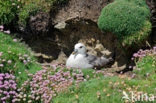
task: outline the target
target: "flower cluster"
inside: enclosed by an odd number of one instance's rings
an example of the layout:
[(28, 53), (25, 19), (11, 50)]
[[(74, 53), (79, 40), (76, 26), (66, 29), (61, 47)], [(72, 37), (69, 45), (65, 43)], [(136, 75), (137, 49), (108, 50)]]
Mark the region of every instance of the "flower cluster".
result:
[[(19, 68), (16, 66), (16, 64), (17, 60), (18, 61), (25, 66), (27, 66), (33, 62), (29, 56), (25, 54), (23, 56), (21, 53), (17, 54), (9, 50), (6, 52), (2, 52), (1, 50), (0, 55), (0, 71), (4, 73), (5, 72), (10, 72), (10, 68), (11, 68), (11, 71), (14, 72), (16, 71), (14, 70)], [(5, 55), (10, 55), (6, 57)]]
[(75, 72), (73, 72), (73, 70), (69, 68), (68, 69), (64, 68), (66, 67), (53, 65), (52, 68), (43, 67), (43, 70), (39, 71), (34, 75), (30, 74), (28, 74), (30, 78), (22, 84), (21, 88), (18, 89), (18, 92), (20, 92), (20, 94), (17, 94), (15, 99), (13, 99), (13, 102), (26, 102), (30, 103), (40, 101), (46, 103), (50, 103), (53, 97), (55, 97), (59, 92), (63, 91), (68, 87), (74, 84), (77, 85), (81, 82), (84, 81), (86, 81), (82, 72), (81, 71)]
[(14, 96), (17, 95), (17, 91), (16, 93), (17, 88), (16, 85), (17, 85), (15, 81), (15, 76), (14, 76), (11, 74), (6, 73), (4, 74), (5, 73), (0, 73), (0, 103), (4, 103), (7, 102), (5, 103), (9, 102), (7, 103), (11, 102), (12, 99), (16, 97)]
[(138, 52), (133, 54), (133, 56), (132, 60), (134, 60), (136, 64), (137, 65), (133, 67), (133, 69), (135, 73), (139, 73), (140, 75), (138, 76), (143, 76), (148, 77), (154, 73), (156, 65), (156, 47), (151, 48), (153, 49), (147, 50), (149, 49), (143, 50), (139, 50)]
[(154, 56), (152, 57), (156, 56), (156, 47), (153, 47), (153, 49), (147, 50), (149, 49), (143, 50), (142, 49), (138, 51), (138, 52), (133, 54), (133, 56), (132, 60), (134, 60), (134, 58), (139, 58), (139, 60), (140, 60), (146, 56)]

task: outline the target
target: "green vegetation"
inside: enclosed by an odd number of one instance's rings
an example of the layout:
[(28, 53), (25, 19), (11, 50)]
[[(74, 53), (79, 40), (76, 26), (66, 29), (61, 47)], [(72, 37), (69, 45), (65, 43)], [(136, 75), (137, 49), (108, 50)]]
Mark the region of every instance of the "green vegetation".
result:
[(38, 12), (50, 12), (50, 10), (55, 9), (56, 9), (57, 5), (60, 5), (67, 2), (69, 0), (23, 0), (21, 1), (22, 5), (22, 8), (19, 13), (19, 20), (18, 22), (19, 26), (25, 27), (27, 23), (27, 21), (29, 18), (29, 17), (34, 15)]
[[(18, 40), (11, 37), (7, 34), (0, 32), (0, 69), (2, 73), (9, 72), (15, 74), (18, 85), (17, 88), (21, 91), (14, 90), (19, 94), (20, 91), (22, 94), (16, 95), (14, 99), (15, 101), (19, 100), (19, 101), (24, 103), (29, 101), (36, 102), (46, 101), (48, 99), (42, 99), (42, 97), (46, 92), (47, 98), (50, 98), (49, 101), (53, 101), (55, 103), (66, 103), (68, 100), (68, 103), (108, 103), (110, 102), (119, 103), (129, 102), (125, 99), (122, 99), (123, 95), (123, 91), (127, 93), (131, 99), (131, 92), (135, 92), (135, 97), (141, 93), (146, 94), (152, 98), (150, 94), (156, 95), (155, 87), (156, 83), (155, 79), (156, 79), (155, 71), (156, 69), (156, 63), (155, 59), (156, 55), (155, 52), (156, 48), (149, 50), (141, 50), (134, 54), (134, 59), (136, 62), (136, 66), (134, 70), (135, 75), (129, 76), (123, 74), (115, 76), (106, 75), (104, 71), (88, 70), (87, 69), (77, 70), (66, 68), (64, 66), (60, 66), (52, 65), (50, 68), (45, 66), (43, 70), (41, 67), (35, 63), (35, 60), (30, 50), (26, 49), (28, 48)], [(25, 70), (27, 70), (30, 74), (26, 73)], [(29, 63), (28, 60), (32, 61), (32, 63)], [(35, 100), (30, 97), (34, 96)], [(55, 86), (51, 86), (53, 82)], [(46, 90), (43, 88), (50, 88)], [(12, 99), (7, 99), (8, 101), (12, 100)], [(28, 62), (24, 62), (25, 59)], [(24, 97), (26, 93), (26, 98)], [(146, 103), (146, 101), (141, 102)], [(16, 63), (16, 67), (14, 67), (15, 65)], [(23, 57), (20, 59), (18, 58)], [(47, 91), (44, 93), (42, 92)], [(53, 96), (49, 97), (48, 96)]]
[(31, 3), (29, 4), (24, 6), (20, 12), (19, 13), (19, 18), (18, 25), (22, 27), (25, 27), (27, 23), (30, 16), (30, 15), (34, 15), (40, 10), (42, 9), (40, 8), (36, 5), (37, 4)]
[[(133, 67), (132, 75), (123, 74), (107, 73), (101, 70), (76, 69), (68, 68), (63, 65), (51, 65), (47, 67), (36, 63), (36, 59), (33, 55), (31, 51), (26, 45), (19, 40), (14, 38), (15, 37), (10, 36), (10, 31), (5, 31), (4, 26), (11, 24), (15, 24), (17, 19), (19, 26), (25, 27), (30, 16), (33, 15), (40, 11), (43, 12), (49, 12), (53, 9), (57, 9), (57, 5), (63, 4), (69, 0), (0, 0), (0, 10), (1, 8), (0, 17), (0, 102), (5, 102), (12, 103), (10, 102), (25, 103), (44, 103), (42, 102), (51, 103), (117, 103), (128, 103), (134, 102), (131, 97), (131, 93), (133, 92), (138, 101), (147, 98), (142, 98), (140, 94), (147, 94), (147, 96), (152, 98), (150, 94), (156, 95), (156, 47), (152, 48), (149, 50), (140, 50), (134, 54), (132, 60), (134, 60), (136, 65), (137, 66)], [(115, 34), (120, 40), (122, 44), (129, 47), (133, 46), (138, 48), (141, 47), (143, 41), (147, 40), (148, 37), (151, 30), (151, 24), (149, 21), (150, 12), (144, 0), (117, 0), (110, 4), (103, 9), (98, 21), (98, 25), (101, 30), (105, 32), (111, 32)], [(127, 93), (130, 99), (130, 100), (123, 99), (123, 92)], [(141, 103), (146, 103), (150, 102), (149, 97), (148, 100), (141, 101)]]
[(21, 4), (16, 0), (0, 0), (0, 25), (4, 25), (4, 24), (8, 25), (9, 23), (13, 22), (14, 19), (16, 19), (17, 14), (19, 10), (18, 6)]
[[(122, 99), (123, 95), (123, 91), (125, 91), (131, 99), (131, 95), (130, 91), (136, 92), (136, 90), (138, 95), (142, 90), (143, 94), (148, 93), (148, 97), (150, 93), (151, 94), (155, 93), (154, 88), (155, 88), (153, 85), (156, 85), (156, 83), (155, 81), (139, 80), (132, 79), (130, 80), (117, 77), (108, 77), (104, 78), (102, 77), (99, 79), (93, 79), (89, 81), (81, 83), (78, 87), (74, 86), (63, 92), (58, 95), (53, 101), (55, 103), (66, 103), (67, 100), (68, 102), (69, 103), (113, 103), (111, 102), (118, 103), (124, 103), (127, 101), (124, 99)], [(151, 82), (152, 84), (152, 86), (150, 86), (150, 84)], [(147, 86), (147, 87), (145, 86), (146, 84)], [(146, 101), (144, 102), (146, 103)], [(144, 103), (143, 101), (142, 103)]]
[(136, 66), (135, 68), (134, 66), (134, 73), (136, 73), (139, 79), (140, 78), (145, 78), (151, 80), (155, 80), (156, 78), (155, 72), (156, 70), (156, 47), (152, 48), (154, 49), (147, 50), (143, 50), (145, 51), (141, 50), (137, 52), (139, 53), (135, 53), (134, 56), (136, 59), (135, 58)]
[(41, 67), (37, 64), (35, 63), (36, 59), (33, 56), (31, 52), (24, 44), (20, 43), (20, 41), (16, 39), (14, 39), (7, 34), (5, 34), (1, 32), (0, 33), (0, 66), (1, 64), (0, 68), (0, 72), (3, 73), (14, 73), (14, 75), (19, 77), (20, 81), (18, 82), (21, 82), (27, 79), (27, 75), (26, 75), (25, 71), (27, 71), (31, 73), (35, 73), (36, 71), (41, 70)]
[[(101, 30), (105, 32), (111, 32), (117, 36), (121, 41), (121, 42), (124, 41), (124, 44), (129, 46), (130, 45), (137, 44), (138, 42), (142, 42), (142, 40), (148, 37), (151, 30), (151, 23), (149, 22), (150, 12), (144, 0), (117, 0), (112, 3), (103, 8), (103, 9), (100, 16), (98, 21), (98, 25)], [(140, 37), (141, 38), (137, 40), (138, 37)]]
[(142, 0), (115, 0), (121, 2), (123, 1), (132, 3), (136, 5), (137, 6), (144, 7), (148, 9), (148, 7), (146, 3), (146, 1)]
[[(127, 1), (119, 0), (120, 1), (116, 1), (108, 5), (103, 9), (99, 18), (98, 23), (99, 28), (103, 31), (107, 31), (112, 32), (118, 36), (119, 37), (127, 35), (130, 35), (135, 33), (139, 31), (143, 26), (146, 21), (150, 16), (150, 14), (149, 9), (148, 9), (144, 7), (138, 6), (135, 4)], [(144, 0), (141, 1), (144, 2)]]
[[(73, 86), (62, 92), (55, 98), (53, 100), (54, 103), (66, 103), (64, 102), (68, 101), (68, 103), (116, 103), (125, 103), (138, 102), (145, 103), (149, 102), (154, 103), (155, 100), (154, 97), (156, 94), (156, 86), (155, 88), (156, 82), (156, 73), (155, 75), (156, 67), (156, 47), (153, 48), (149, 50), (139, 50), (136, 54), (135, 52), (132, 59), (136, 62), (136, 66), (133, 67), (133, 74), (130, 76), (124, 75), (122, 74), (118, 76), (108, 76), (103, 77), (103, 75), (99, 75), (98, 78), (92, 78), (87, 81), (82, 83), (78, 86)], [(124, 96), (126, 96), (122, 93), (125, 92), (130, 100), (121, 98)], [(85, 73), (87, 71), (83, 71), (85, 75)], [(134, 98), (131, 97), (133, 96)]]
[(130, 47), (137, 48), (141, 47), (143, 44), (142, 43), (147, 40), (148, 40), (150, 32), (151, 32), (152, 25), (151, 24), (149, 21), (147, 21), (144, 23), (144, 27), (139, 31), (134, 34), (128, 35), (123, 37), (123, 39), (121, 41), (123, 46), (127, 45), (126, 46), (126, 47)]
[(58, 5), (61, 5), (67, 2), (69, 0), (0, 0), (0, 11), (1, 9), (0, 16), (0, 25), (9, 25), (11, 23), (15, 26), (17, 26), (17, 22), (18, 20), (18, 25), (24, 27), (26, 26), (28, 20), (31, 15), (35, 15), (36, 13), (41, 11), (42, 12), (50, 12), (50, 10), (56, 9)]
[[(61, 92), (53, 101), (55, 103), (66, 103), (67, 100), (68, 102), (69, 103), (113, 103), (111, 102), (118, 103), (125, 103), (134, 102), (133, 100), (139, 101), (139, 99), (142, 100), (141, 103), (146, 103), (150, 101), (153, 103), (154, 103), (154, 96), (156, 93), (156, 87), (155, 89), (156, 81), (155, 82), (156, 77), (155, 73), (156, 67), (156, 55), (155, 50), (156, 52), (156, 47), (152, 48), (154, 49), (148, 50), (141, 50), (134, 54), (134, 58), (133, 58), (136, 62), (136, 66), (132, 68), (134, 68), (134, 74), (131, 75), (133, 76), (122, 75), (110, 77), (111, 76), (105, 77), (104, 77), (101, 75), (98, 76), (98, 80), (97, 78), (94, 79), (92, 78), (88, 81), (82, 83), (78, 86), (73, 86), (69, 88), (65, 91)], [(131, 99), (129, 100), (121, 98), (125, 95), (123, 95), (123, 91), (129, 95), (127, 96)], [(146, 101), (145, 97), (146, 99), (145, 93), (151, 99)], [(133, 97), (138, 99), (132, 99), (132, 91), (133, 93)], [(142, 99), (141, 94), (144, 94), (144, 96)], [(83, 71), (85, 75), (85, 73), (87, 71)]]

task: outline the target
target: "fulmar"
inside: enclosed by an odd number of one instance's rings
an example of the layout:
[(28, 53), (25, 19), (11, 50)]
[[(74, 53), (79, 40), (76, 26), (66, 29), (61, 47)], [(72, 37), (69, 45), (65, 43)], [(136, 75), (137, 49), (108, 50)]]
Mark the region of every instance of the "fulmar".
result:
[(104, 57), (98, 57), (87, 53), (87, 51), (85, 45), (81, 43), (77, 43), (74, 48), (74, 52), (70, 55), (66, 62), (66, 66), (68, 67), (77, 68), (88, 69), (92, 69), (97, 68), (95, 69), (100, 69), (104, 67), (108, 64), (114, 61), (113, 58), (108, 58), (108, 59)]

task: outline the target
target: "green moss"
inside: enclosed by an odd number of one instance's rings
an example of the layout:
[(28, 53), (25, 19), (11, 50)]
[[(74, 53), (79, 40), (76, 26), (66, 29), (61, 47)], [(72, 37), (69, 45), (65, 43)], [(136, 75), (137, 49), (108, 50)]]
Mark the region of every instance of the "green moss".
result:
[(142, 29), (146, 20), (148, 20), (150, 16), (150, 12), (144, 0), (140, 0), (135, 2), (132, 0), (116, 0), (116, 1), (110, 4), (105, 7), (104, 7), (98, 20), (98, 25), (101, 30), (105, 32), (111, 32), (115, 34), (119, 38), (123, 38), (121, 37), (125, 36), (129, 35), (134, 34)]

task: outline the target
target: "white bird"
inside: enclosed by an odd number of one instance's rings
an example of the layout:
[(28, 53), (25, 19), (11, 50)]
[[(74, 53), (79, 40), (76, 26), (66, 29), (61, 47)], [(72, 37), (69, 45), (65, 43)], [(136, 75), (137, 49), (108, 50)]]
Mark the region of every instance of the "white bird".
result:
[(87, 54), (87, 51), (85, 45), (81, 43), (77, 43), (74, 48), (74, 52), (70, 55), (66, 62), (66, 66), (69, 67), (78, 68), (89, 69), (93, 69), (95, 68), (100, 69), (108, 64), (114, 60), (112, 58), (108, 58), (108, 59), (104, 57), (97, 57), (93, 55)]

